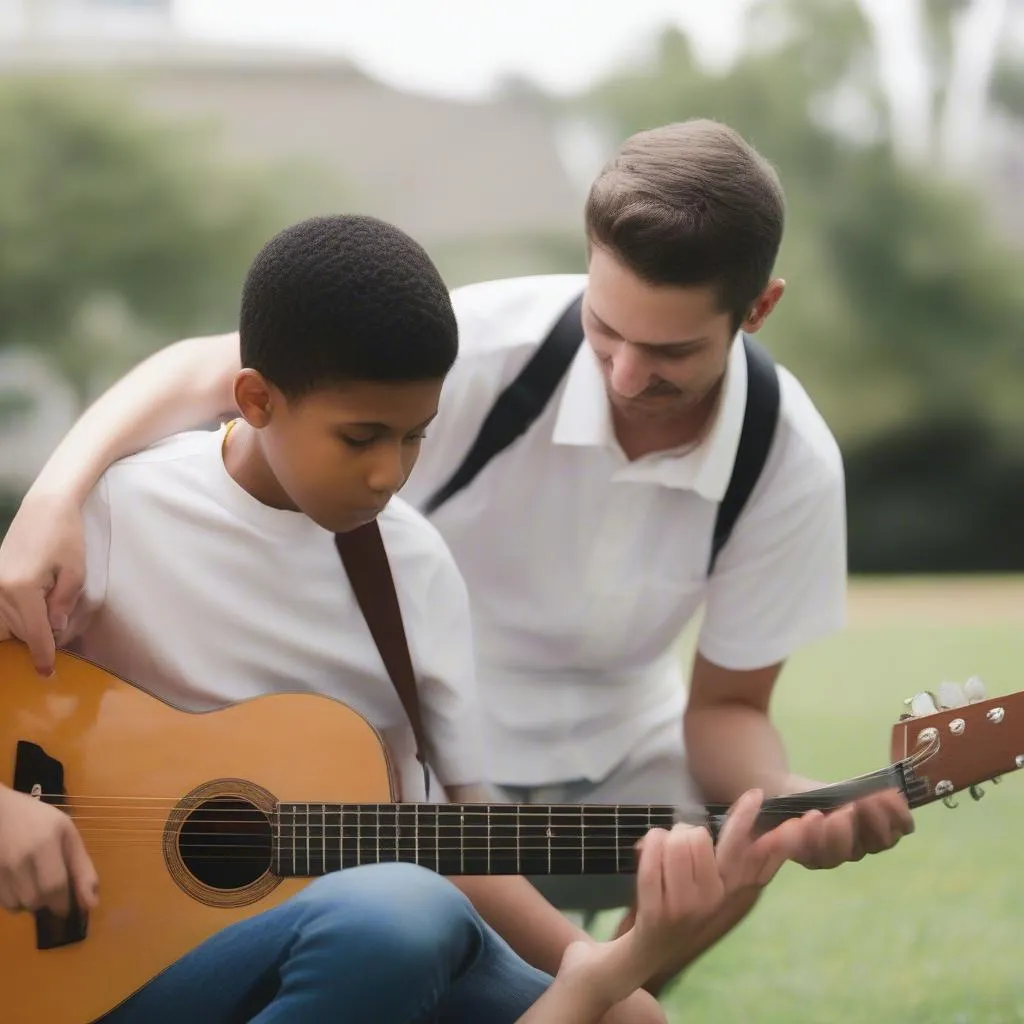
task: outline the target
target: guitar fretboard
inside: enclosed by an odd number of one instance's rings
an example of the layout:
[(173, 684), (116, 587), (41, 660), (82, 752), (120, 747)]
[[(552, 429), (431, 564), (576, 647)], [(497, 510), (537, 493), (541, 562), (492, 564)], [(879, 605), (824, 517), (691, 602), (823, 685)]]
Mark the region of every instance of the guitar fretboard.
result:
[(288, 803), (279, 805), (273, 828), (273, 870), (277, 875), (310, 877), (357, 865), (391, 861), (412, 862), (446, 875), (553, 874), (614, 874), (635, 872), (635, 844), (652, 826), (671, 828), (676, 816), (671, 806), (420, 804), (353, 804)]
[[(669, 805), (363, 804), (279, 803), (272, 825), (273, 870), (277, 875), (310, 877), (349, 867), (386, 861), (410, 861), (445, 875), (552, 874), (619, 874), (636, 872), (635, 844), (653, 827), (671, 828), (680, 815)], [(804, 793), (772, 798), (764, 802), (757, 827), (767, 830), (810, 809), (828, 810), (885, 788), (900, 788), (913, 806), (924, 798), (926, 783), (916, 778), (910, 761), (903, 761), (866, 775)], [(710, 804), (693, 824), (707, 824), (715, 838), (729, 808)]]

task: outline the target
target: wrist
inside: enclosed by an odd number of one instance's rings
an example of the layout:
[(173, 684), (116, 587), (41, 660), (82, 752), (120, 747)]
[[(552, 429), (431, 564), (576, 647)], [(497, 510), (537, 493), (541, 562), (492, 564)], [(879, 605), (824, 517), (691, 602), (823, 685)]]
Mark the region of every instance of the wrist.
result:
[(807, 792), (822, 787), (824, 783), (804, 776), (793, 773), (788, 773), (782, 777), (780, 784), (784, 788), (777, 790), (777, 795), (787, 795)]
[(593, 1005), (606, 1010), (633, 995), (646, 982), (649, 969), (638, 954), (634, 933), (630, 932), (615, 939), (605, 941), (589, 940), (587, 949), (581, 953), (579, 947), (571, 952), (576, 954), (568, 958), (559, 973), (567, 975), (572, 984), (584, 986)]
[(567, 971), (560, 971), (555, 977), (551, 988), (565, 997), (566, 1002), (588, 1019), (598, 1020), (613, 1007), (618, 1000), (609, 993), (601, 972), (596, 965), (579, 965)]
[(22, 500), (22, 505), (28, 507), (38, 506), (48, 509), (67, 509), (77, 511), (81, 509), (94, 485), (94, 478), (84, 475), (90, 467), (79, 465), (74, 473), (63, 473), (56, 464), (51, 471), (49, 465), (43, 469), (28, 489)]

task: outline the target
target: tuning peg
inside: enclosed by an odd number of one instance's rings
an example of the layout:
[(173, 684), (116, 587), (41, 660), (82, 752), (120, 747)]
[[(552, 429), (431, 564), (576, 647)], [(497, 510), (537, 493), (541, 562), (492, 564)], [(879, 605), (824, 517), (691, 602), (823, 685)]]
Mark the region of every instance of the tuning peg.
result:
[(979, 785), (976, 784), (969, 787), (969, 791), (972, 798), (976, 801), (981, 800), (984, 795), (984, 792)]
[(969, 703), (976, 703), (986, 699), (986, 693), (985, 686), (977, 676), (973, 676), (965, 682), (963, 689)]
[(968, 704), (968, 698), (965, 693), (963, 688), (959, 684), (947, 682), (943, 682), (938, 689), (938, 694), (940, 707), (944, 709), (952, 709), (962, 707)]
[(904, 703), (908, 708), (911, 717), (921, 717), (935, 713), (939, 710), (934, 695), (926, 691), (917, 694), (913, 697), (905, 700)]

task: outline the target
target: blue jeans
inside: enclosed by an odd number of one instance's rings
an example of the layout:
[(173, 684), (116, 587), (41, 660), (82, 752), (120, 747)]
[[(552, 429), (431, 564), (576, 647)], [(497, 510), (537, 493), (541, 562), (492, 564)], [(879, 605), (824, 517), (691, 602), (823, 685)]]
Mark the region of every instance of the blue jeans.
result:
[(388, 863), (343, 870), (318, 879), (288, 902), (220, 931), (169, 968), (107, 1016), (102, 1024), (316, 1024), (403, 1024), (417, 1022), (511, 1024), (544, 992), (552, 978), (522, 961), (480, 917), (463, 893), (441, 876), (410, 864)]

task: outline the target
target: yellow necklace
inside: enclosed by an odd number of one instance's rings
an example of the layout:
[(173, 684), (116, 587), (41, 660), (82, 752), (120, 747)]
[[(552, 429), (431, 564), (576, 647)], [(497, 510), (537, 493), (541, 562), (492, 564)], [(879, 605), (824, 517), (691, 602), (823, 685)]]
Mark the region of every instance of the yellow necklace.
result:
[(228, 422), (226, 426), (224, 435), (222, 439), (222, 459), (226, 452), (227, 442), (233, 429), (238, 421), (236, 417)]

